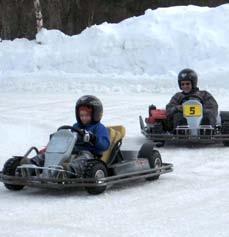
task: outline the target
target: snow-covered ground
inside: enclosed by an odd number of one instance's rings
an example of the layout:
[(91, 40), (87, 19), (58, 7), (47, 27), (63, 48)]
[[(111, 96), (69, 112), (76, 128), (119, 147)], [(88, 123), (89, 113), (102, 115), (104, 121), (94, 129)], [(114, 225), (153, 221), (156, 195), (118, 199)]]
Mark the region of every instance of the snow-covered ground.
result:
[[(50, 133), (63, 124), (72, 124), (74, 120), (74, 106), (76, 99), (84, 94), (93, 94), (101, 98), (104, 105), (103, 123), (107, 125), (122, 124), (127, 128), (127, 134), (122, 148), (137, 149), (146, 141), (139, 131), (138, 116), (147, 114), (147, 108), (152, 102), (162, 108), (178, 89), (176, 75), (182, 68), (191, 67), (199, 73), (199, 88), (209, 90), (216, 98), (220, 106), (220, 110), (229, 110), (229, 85), (228, 81), (229, 69), (229, 4), (214, 9), (194, 7), (176, 7), (154, 11), (148, 10), (144, 16), (132, 18), (117, 24), (104, 24), (87, 29), (78, 36), (69, 37), (57, 31), (42, 31), (36, 38), (41, 44), (23, 39), (0, 42), (0, 168), (11, 155), (21, 155), (32, 145), (42, 146), (46, 144)], [(54, 191), (27, 188), (19, 192), (10, 192), (0, 185), (0, 235), (4, 237), (41, 236), (115, 236), (218, 236), (229, 236), (228, 224), (229, 216), (229, 193), (228, 189), (229, 179), (229, 149), (219, 145), (195, 147), (179, 147), (171, 145), (160, 149), (163, 160), (174, 164), (174, 172), (161, 176), (157, 182), (139, 182), (115, 186), (98, 196), (91, 196), (82, 190)]]

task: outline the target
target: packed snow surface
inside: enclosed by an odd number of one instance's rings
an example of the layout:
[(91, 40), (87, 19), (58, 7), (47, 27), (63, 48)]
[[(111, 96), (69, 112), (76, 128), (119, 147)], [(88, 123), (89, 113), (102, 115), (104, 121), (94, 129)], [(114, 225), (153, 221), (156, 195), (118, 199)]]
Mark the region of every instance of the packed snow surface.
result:
[[(1, 170), (5, 161), (13, 155), (23, 155), (29, 147), (35, 145), (39, 147), (46, 145), (50, 134), (63, 124), (73, 125), (74, 121), (74, 105), (77, 98), (85, 94), (93, 94), (99, 97), (104, 105), (104, 114), (102, 122), (107, 125), (123, 124), (126, 128), (127, 133), (123, 143), (123, 149), (138, 150), (146, 140), (140, 133), (138, 118), (140, 114), (146, 117), (149, 104), (155, 104), (162, 109), (174, 93), (178, 90), (177, 75), (180, 70), (187, 67), (195, 69), (199, 76), (199, 87), (211, 92), (218, 102), (220, 110), (229, 110), (229, 85), (228, 81), (229, 69), (229, 4), (215, 8), (202, 8), (194, 6), (147, 10), (143, 16), (130, 18), (117, 24), (106, 23), (88, 28), (79, 35), (70, 37), (56, 30), (42, 30), (33, 42), (23, 39), (0, 42), (0, 164)], [(228, 237), (229, 203), (229, 171), (229, 148), (219, 144), (208, 146), (181, 146), (169, 145), (159, 149), (163, 160), (174, 164), (174, 172), (161, 176), (157, 182), (147, 182), (141, 181), (114, 186), (99, 196), (90, 196), (83, 190), (70, 190), (62, 191), (42, 190), (35, 188), (26, 188), (19, 192), (10, 192), (0, 185), (0, 235), (6, 237), (81, 236), (85, 237), (118, 236), (170, 236), (179, 237), (188, 236)]]

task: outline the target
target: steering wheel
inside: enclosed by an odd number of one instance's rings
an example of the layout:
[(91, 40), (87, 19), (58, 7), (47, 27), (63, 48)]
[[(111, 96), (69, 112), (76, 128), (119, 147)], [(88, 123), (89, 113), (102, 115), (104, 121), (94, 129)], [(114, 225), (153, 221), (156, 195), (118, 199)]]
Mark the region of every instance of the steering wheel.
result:
[(180, 104), (182, 104), (187, 101), (193, 99), (197, 99), (203, 106), (203, 101), (201, 97), (197, 95), (187, 95), (182, 99)]
[(77, 128), (75, 128), (72, 126), (66, 125), (64, 125), (60, 127), (56, 130), (58, 131), (63, 129), (67, 130), (71, 130), (78, 133), (80, 135), (84, 135), (84, 133), (81, 129)]

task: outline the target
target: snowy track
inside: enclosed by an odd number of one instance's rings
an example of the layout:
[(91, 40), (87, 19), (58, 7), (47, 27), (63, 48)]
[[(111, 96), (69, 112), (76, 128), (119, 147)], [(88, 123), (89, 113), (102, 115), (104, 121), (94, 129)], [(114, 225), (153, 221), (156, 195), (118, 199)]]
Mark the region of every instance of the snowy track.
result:
[[(29, 236), (33, 237), (50, 235), (60, 237), (66, 234), (70, 236), (210, 236), (228, 236), (229, 232), (225, 227), (228, 223), (229, 215), (228, 193), (229, 167), (229, 149), (222, 146), (196, 147), (192, 148), (184, 147), (177, 147), (171, 145), (160, 149), (163, 160), (174, 164), (174, 172), (161, 176), (157, 182), (148, 182), (140, 181), (133, 184), (129, 183), (112, 187), (103, 194), (98, 196), (90, 196), (83, 190), (56, 191), (27, 188), (19, 192), (11, 192), (5, 189), (3, 185), (0, 186), (0, 222), (1, 227), (0, 232), (1, 236), (12, 236), (12, 229), (15, 236)], [(41, 146), (46, 144), (49, 134), (62, 124), (72, 124), (74, 117), (73, 109), (75, 99), (82, 94), (20, 94), (6, 93), (0, 104), (1, 111), (0, 156), (0, 163), (1, 167), (6, 159), (12, 155), (23, 154), (28, 147), (35, 144)], [(127, 136), (122, 147), (137, 150), (145, 140), (140, 133), (138, 122), (138, 115), (146, 113), (148, 104), (154, 100), (156, 104), (165, 103), (168, 99), (167, 95), (154, 94), (151, 98), (149, 94), (141, 94), (137, 96), (115, 93), (111, 95), (100, 96), (104, 103), (105, 111), (103, 122), (107, 124), (124, 124), (127, 129)]]

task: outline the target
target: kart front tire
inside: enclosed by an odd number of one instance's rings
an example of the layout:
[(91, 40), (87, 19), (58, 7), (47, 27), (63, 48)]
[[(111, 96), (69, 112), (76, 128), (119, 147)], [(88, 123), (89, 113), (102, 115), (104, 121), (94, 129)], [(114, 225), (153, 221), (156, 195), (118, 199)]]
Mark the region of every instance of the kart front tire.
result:
[[(86, 166), (85, 171), (84, 178), (94, 178), (92, 179), (104, 178), (108, 176), (107, 168), (106, 167), (101, 161), (97, 160), (92, 160), (94, 161), (89, 161), (87, 165)], [(106, 189), (106, 185), (102, 185), (104, 186), (92, 187), (85, 187), (86, 191), (90, 194), (96, 195), (99, 194), (103, 193)]]
[[(159, 152), (160, 151), (154, 150), (153, 149), (151, 156), (147, 159), (149, 160), (150, 168), (156, 168), (160, 169), (158, 168), (162, 167), (162, 163), (161, 156)], [(158, 176), (155, 176), (147, 178), (145, 179), (151, 181), (159, 179), (159, 176), (161, 175), (156, 175)]]
[[(20, 165), (21, 157), (15, 157), (8, 159), (5, 163), (3, 169), (3, 174), (6, 175), (11, 176), (15, 176), (16, 170), (16, 168)], [(17, 185), (4, 183), (5, 187), (10, 190), (14, 191), (18, 191), (24, 188), (24, 185)]]
[[(159, 152), (160, 151), (155, 150), (153, 144), (149, 143), (144, 143), (139, 151), (138, 156), (140, 158), (147, 158), (149, 162), (150, 168), (157, 168), (159, 169), (162, 165), (162, 161), (161, 156)], [(151, 181), (159, 179), (160, 174), (155, 176), (146, 178), (146, 180)]]

